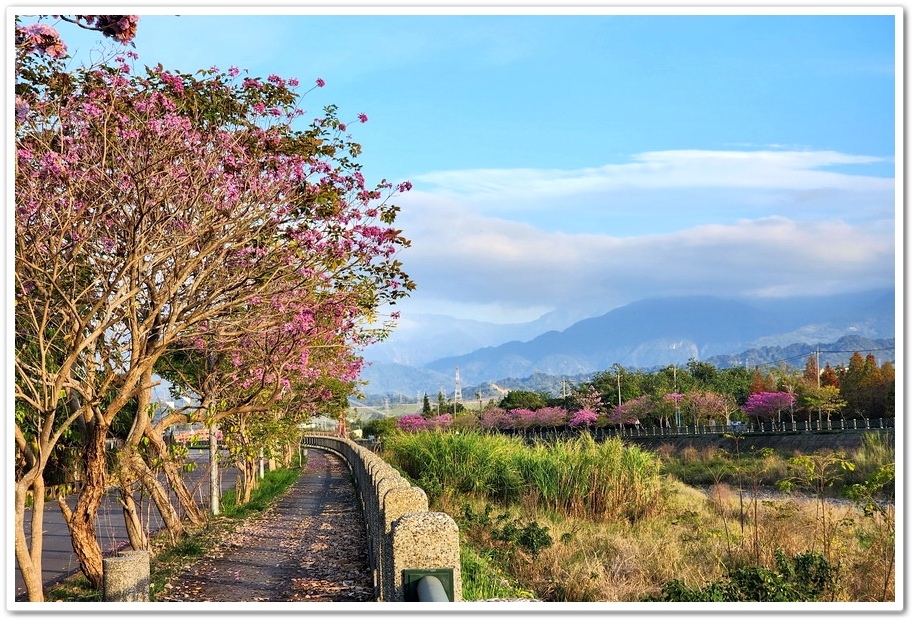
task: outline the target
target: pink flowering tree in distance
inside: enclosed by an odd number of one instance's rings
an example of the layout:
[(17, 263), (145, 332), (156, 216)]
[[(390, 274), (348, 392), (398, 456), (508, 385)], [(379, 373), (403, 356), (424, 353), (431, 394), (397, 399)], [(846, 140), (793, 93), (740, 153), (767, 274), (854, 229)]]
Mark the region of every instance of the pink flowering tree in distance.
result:
[(551, 428), (559, 427), (565, 425), (570, 416), (569, 412), (565, 409), (561, 407), (542, 407), (535, 412), (534, 421), (534, 425), (538, 427)]
[(623, 428), (625, 425), (636, 426), (641, 424), (642, 420), (647, 419), (655, 408), (655, 404), (650, 395), (644, 395), (624, 402), (614, 407), (609, 416), (609, 422), (613, 425)]
[(498, 430), (506, 430), (511, 428), (512, 424), (511, 420), (507, 413), (507, 411), (501, 408), (493, 406), (485, 409), (480, 418), (480, 424), (483, 429)]
[[(169, 371), (199, 397), (199, 405), (180, 416), (203, 422), (257, 413), (266, 420), (287, 417), (303, 404), (316, 408), (338, 398), (359, 371), (358, 348), (385, 334), (364, 329), (384, 307), (414, 288), (395, 256), (408, 242), (393, 225), (398, 209), (389, 199), (410, 184), (367, 186), (355, 160), (361, 148), (343, 134), (333, 106), (301, 130), (298, 81), (271, 76), (263, 80), (213, 68), (189, 75), (154, 67), (135, 74), (132, 52), (114, 59), (114, 63), (65, 72), (48, 32), (30, 34), (17, 25), (15, 265), (16, 425), (15, 552), (32, 601), (41, 601), (41, 517), (45, 470), (65, 441), (77, 443), (83, 478), (74, 506), (59, 498), (82, 571), (94, 587), (102, 587), (102, 554), (95, 531), (95, 518), (108, 481), (104, 441), (120, 430), (125, 465), (142, 484), (143, 462), (161, 459), (167, 450), (151, 420), (154, 373)], [(135, 21), (96, 16), (81, 22), (126, 37)], [(34, 500), (31, 540), (24, 531), (25, 500)]]
[(742, 409), (749, 417), (754, 419), (758, 423), (775, 421), (781, 416), (781, 412), (789, 408), (795, 404), (795, 395), (789, 392), (760, 392), (749, 395)]
[(726, 424), (730, 414), (738, 408), (732, 396), (727, 396), (711, 391), (703, 391), (691, 390), (684, 394), (681, 401), (681, 407), (687, 418), (686, 423), (695, 425), (702, 424), (707, 425)]
[(453, 421), (453, 417), (451, 413), (445, 413), (429, 418), (424, 418), (422, 414), (411, 414), (405, 415), (398, 419), (396, 426), (399, 431), (410, 433), (429, 431), (440, 431), (448, 429), (451, 425)]
[(521, 408), (509, 409), (507, 413), (508, 424), (508, 428), (519, 430), (525, 430), (535, 425), (536, 419), (536, 410)]
[(598, 420), (598, 414), (593, 411), (585, 409), (580, 409), (574, 413), (567, 425), (572, 428), (587, 428), (595, 425)]

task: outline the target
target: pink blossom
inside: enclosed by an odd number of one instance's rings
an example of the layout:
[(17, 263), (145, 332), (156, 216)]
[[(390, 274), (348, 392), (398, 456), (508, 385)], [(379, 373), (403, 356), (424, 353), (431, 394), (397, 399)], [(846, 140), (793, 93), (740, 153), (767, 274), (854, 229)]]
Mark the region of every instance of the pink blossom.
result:
[(22, 27), (17, 27), (15, 37), (17, 46), (21, 47), (31, 53), (40, 53), (55, 58), (62, 58), (66, 56), (67, 47), (61, 39), (57, 30), (43, 23), (37, 23)]
[(597, 414), (589, 410), (582, 409), (576, 412), (573, 417), (569, 422), (568, 425), (573, 428), (590, 426), (596, 423), (598, 418)]
[(318, 87), (324, 87), (326, 83), (325, 82), (322, 78), (317, 78), (315, 82)]
[(366, 123), (368, 120), (368, 116), (364, 113), (360, 113), (358, 116), (359, 121), (362, 123)]

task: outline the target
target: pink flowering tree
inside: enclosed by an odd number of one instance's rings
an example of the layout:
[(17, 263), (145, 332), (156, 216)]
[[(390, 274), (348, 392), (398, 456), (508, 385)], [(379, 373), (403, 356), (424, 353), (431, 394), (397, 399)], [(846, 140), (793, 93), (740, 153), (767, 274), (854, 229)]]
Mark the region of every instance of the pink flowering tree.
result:
[(598, 414), (593, 411), (585, 409), (580, 409), (574, 413), (567, 425), (571, 428), (586, 428), (595, 426), (598, 420)]
[(781, 416), (781, 412), (788, 409), (794, 405), (796, 400), (795, 395), (789, 392), (760, 392), (749, 395), (742, 409), (749, 417), (754, 419), (757, 423), (777, 421)]
[(398, 418), (396, 425), (397, 430), (409, 433), (418, 432), (427, 430), (427, 419), (421, 414), (408, 414)]
[(654, 402), (656, 415), (660, 426), (665, 427), (669, 427), (673, 425), (677, 425), (677, 414), (680, 412), (683, 417), (683, 406), (684, 394), (677, 392), (669, 392), (656, 399)]
[(483, 429), (488, 430), (509, 430), (512, 426), (512, 421), (506, 410), (498, 407), (488, 407), (481, 415), (480, 424)]
[(451, 425), (453, 421), (453, 417), (451, 413), (445, 413), (430, 418), (426, 418), (421, 414), (408, 414), (398, 419), (396, 426), (399, 431), (410, 433), (429, 431), (440, 431), (448, 429)]
[(597, 414), (601, 412), (603, 405), (603, 400), (600, 390), (593, 385), (588, 384), (578, 388), (574, 391), (572, 396), (574, 404), (578, 405), (580, 410), (586, 410)]
[(681, 406), (689, 424), (725, 424), (728, 420), (729, 416), (737, 407), (733, 398), (711, 391), (704, 391), (692, 390), (685, 393), (681, 400)]
[(530, 409), (520, 408), (507, 410), (508, 428), (519, 430), (526, 430), (536, 425), (536, 411)]
[(645, 395), (626, 401), (619, 405), (614, 407), (609, 417), (609, 422), (621, 428), (625, 426), (636, 426), (641, 425), (642, 421), (648, 419), (656, 406), (651, 396)]
[[(60, 442), (79, 421), (83, 481), (74, 507), (59, 498), (82, 571), (95, 587), (102, 584), (101, 552), (95, 532), (95, 517), (108, 482), (105, 443), (116, 417), (131, 417), (124, 440), (125, 464), (140, 470), (148, 458), (140, 443), (148, 439), (153, 452), (162, 447), (150, 420), (153, 373), (180, 355), (185, 370), (196, 365), (200, 405), (188, 418), (291, 412), (281, 406), (309, 400), (308, 394), (335, 381), (346, 383), (358, 369), (358, 348), (379, 336), (361, 327), (414, 287), (394, 256), (408, 243), (392, 225), (398, 210), (388, 199), (409, 184), (367, 186), (355, 160), (361, 148), (343, 134), (333, 106), (302, 131), (292, 126), (303, 115), (294, 79), (244, 77), (238, 70), (205, 70), (193, 76), (155, 67), (134, 75), (132, 52), (114, 60), (115, 64), (65, 73), (54, 62), (59, 51), (43, 33), (20, 32), (17, 28), (15, 243), (16, 555), (32, 601), (41, 601), (41, 516), (45, 470)], [(90, 25), (126, 33), (131, 23), (95, 18)], [(24, 532), (25, 501), (34, 498), (31, 540)]]
[(570, 418), (569, 412), (565, 409), (561, 407), (542, 407), (535, 412), (534, 419), (534, 425), (538, 427), (551, 428), (564, 426)]

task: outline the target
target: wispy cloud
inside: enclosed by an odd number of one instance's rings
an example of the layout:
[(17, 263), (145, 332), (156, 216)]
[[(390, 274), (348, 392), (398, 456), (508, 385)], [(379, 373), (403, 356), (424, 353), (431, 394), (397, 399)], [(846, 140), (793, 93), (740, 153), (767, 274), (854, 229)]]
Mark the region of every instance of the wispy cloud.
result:
[(476, 169), (425, 173), (416, 177), (416, 181), (427, 184), (431, 190), (474, 198), (482, 195), (555, 196), (635, 188), (647, 189), (709, 187), (773, 188), (800, 190), (825, 187), (864, 191), (886, 190), (893, 187), (893, 180), (871, 176), (853, 175), (823, 170), (830, 166), (873, 164), (888, 162), (885, 158), (851, 155), (830, 151), (734, 151), (673, 150), (648, 152), (635, 155), (630, 162), (576, 170), (540, 169)]
[[(732, 152), (684, 151), (642, 153), (630, 163), (577, 171), (506, 171), (437, 173), (421, 178), (434, 188), (405, 196), (402, 226), (415, 245), (404, 253), (405, 265), (419, 285), (416, 304), (427, 301), (443, 310), (453, 300), (468, 317), (488, 318), (497, 306), (505, 316), (529, 316), (536, 311), (574, 306), (604, 311), (639, 298), (680, 294), (711, 294), (745, 296), (781, 296), (824, 293), (894, 285), (894, 180), (818, 170), (826, 166), (874, 163), (882, 159), (825, 152)], [(555, 222), (590, 219), (587, 196), (598, 188), (624, 188), (627, 184), (644, 205), (628, 217), (646, 221), (638, 233), (622, 235), (620, 225), (583, 231), (575, 228), (546, 227), (513, 219), (513, 211), (548, 210)], [(678, 227), (666, 221), (678, 212), (689, 213), (691, 205), (654, 205), (704, 195), (732, 208), (704, 205)], [(805, 202), (832, 206), (811, 214), (797, 209)], [(791, 195), (795, 207), (785, 203)]]

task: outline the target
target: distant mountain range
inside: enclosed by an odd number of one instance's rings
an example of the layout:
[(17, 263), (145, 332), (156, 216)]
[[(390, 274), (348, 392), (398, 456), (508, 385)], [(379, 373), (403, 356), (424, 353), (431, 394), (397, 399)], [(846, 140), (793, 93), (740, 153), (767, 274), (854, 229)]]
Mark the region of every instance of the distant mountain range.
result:
[[(539, 373), (550, 376), (579, 376), (611, 368), (616, 363), (628, 368), (650, 369), (695, 360), (708, 361), (720, 367), (755, 364), (800, 357), (789, 348), (809, 354), (814, 346), (861, 338), (872, 346), (889, 351), (883, 360), (893, 359), (893, 342), (895, 335), (895, 309), (893, 289), (831, 296), (765, 300), (712, 297), (678, 297), (646, 299), (574, 323), (564, 328), (543, 329), (562, 322), (556, 316), (525, 325), (491, 325), (445, 317), (425, 317), (411, 326), (406, 340), (390, 344), (387, 358), (382, 348), (366, 355), (372, 363), (363, 374), (365, 394), (434, 394), (442, 388), (450, 395), (454, 388), (456, 368), (465, 387), (511, 378), (522, 379)], [(504, 335), (514, 336), (501, 343), (492, 342)], [(441, 355), (448, 347), (454, 349), (449, 357)], [(806, 356), (794, 364), (803, 368)], [(832, 350), (844, 350), (848, 344)]]

